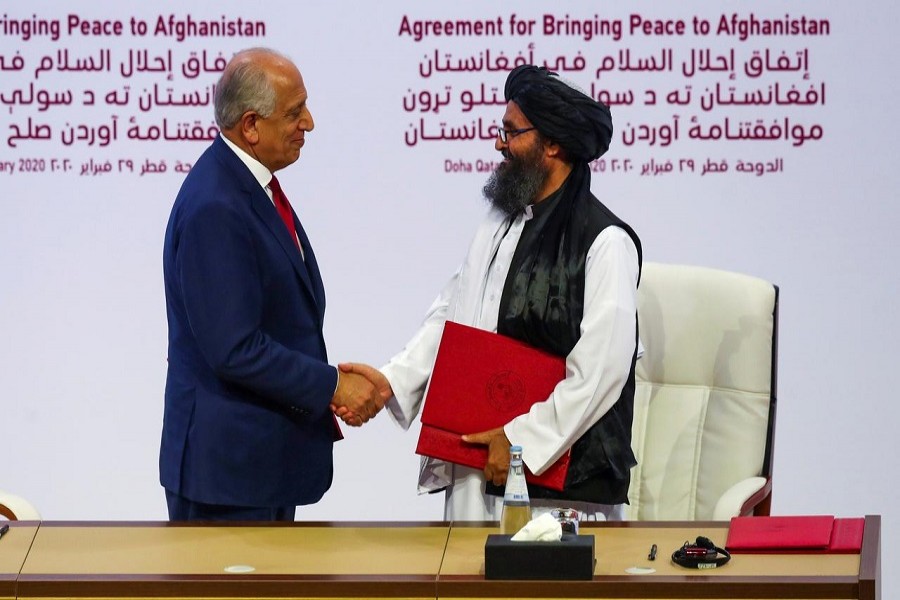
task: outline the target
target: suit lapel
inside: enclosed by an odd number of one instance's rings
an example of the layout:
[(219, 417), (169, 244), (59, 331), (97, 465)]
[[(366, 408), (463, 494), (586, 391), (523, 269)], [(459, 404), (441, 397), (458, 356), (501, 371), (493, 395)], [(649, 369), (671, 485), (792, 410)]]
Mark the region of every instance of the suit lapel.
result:
[(295, 214), (293, 216), (297, 231), (306, 256), (306, 264), (271, 200), (244, 164), (227, 146), (218, 136), (212, 146), (217, 155), (239, 179), (244, 191), (248, 194), (252, 208), (283, 249), (299, 279), (317, 307), (321, 321), (324, 311), (324, 290), (316, 261), (310, 243)]
[(313, 294), (320, 312), (320, 317), (324, 316), (325, 302), (324, 288), (317, 262), (312, 246), (302, 226), (295, 215), (294, 220), (296, 229), (305, 253), (305, 264)]
[[(260, 189), (251, 191), (251, 204), (254, 210), (281, 246), (291, 263), (295, 271), (314, 300), (318, 301), (306, 266), (295, 243), (291, 238), (289, 233), (268, 196)], [(303, 241), (304, 236), (300, 239), (304, 244), (304, 252), (309, 247), (308, 242)], [(295, 226), (300, 231), (296, 216), (294, 216)]]

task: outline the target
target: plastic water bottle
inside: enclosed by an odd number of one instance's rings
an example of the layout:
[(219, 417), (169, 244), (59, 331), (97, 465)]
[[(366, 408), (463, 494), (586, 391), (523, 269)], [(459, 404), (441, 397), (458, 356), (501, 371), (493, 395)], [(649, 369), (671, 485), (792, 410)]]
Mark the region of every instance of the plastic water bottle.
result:
[(526, 483), (522, 458), (522, 447), (514, 445), (510, 449), (510, 463), (508, 475), (505, 487), (503, 505), (501, 517), (501, 534), (512, 535), (516, 533), (531, 520), (531, 513), (530, 502)]

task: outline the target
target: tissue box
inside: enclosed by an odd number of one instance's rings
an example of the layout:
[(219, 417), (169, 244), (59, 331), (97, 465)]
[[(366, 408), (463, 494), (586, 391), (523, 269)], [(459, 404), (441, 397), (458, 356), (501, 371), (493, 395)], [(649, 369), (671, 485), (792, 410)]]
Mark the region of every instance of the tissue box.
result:
[(510, 535), (489, 534), (485, 544), (485, 579), (556, 580), (592, 580), (595, 564), (593, 535), (582, 535), (564, 534), (559, 542), (513, 542)]

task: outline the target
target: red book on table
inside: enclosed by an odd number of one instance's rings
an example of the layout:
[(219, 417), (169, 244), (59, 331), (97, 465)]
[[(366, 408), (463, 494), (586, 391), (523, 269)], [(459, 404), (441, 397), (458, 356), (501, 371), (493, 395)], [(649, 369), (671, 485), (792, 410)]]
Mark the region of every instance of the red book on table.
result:
[(827, 515), (813, 516), (779, 516), (737, 517), (732, 518), (726, 543), (726, 547), (731, 553), (854, 553), (861, 549), (864, 519), (860, 518), (837, 518)]
[(865, 521), (863, 517), (857, 518), (836, 518), (834, 524), (829, 545), (828, 552), (837, 554), (844, 553), (857, 553), (861, 551)]
[[(487, 446), (464, 443), (460, 436), (501, 427), (517, 416), (526, 413), (533, 404), (547, 399), (559, 381), (565, 377), (565, 359), (532, 347), (517, 340), (491, 332), (446, 321), (426, 394), (421, 418), (422, 424), (416, 453), (475, 468), (483, 468), (487, 459)], [(563, 489), (571, 453), (567, 452), (538, 477), (526, 469), (526, 480), (530, 483), (557, 490)]]

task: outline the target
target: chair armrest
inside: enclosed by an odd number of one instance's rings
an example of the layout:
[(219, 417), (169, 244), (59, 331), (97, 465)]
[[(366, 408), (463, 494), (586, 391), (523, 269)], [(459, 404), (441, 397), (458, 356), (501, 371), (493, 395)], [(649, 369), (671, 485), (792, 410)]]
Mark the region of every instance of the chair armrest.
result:
[[(763, 477), (752, 477), (740, 481), (727, 490), (719, 499), (713, 513), (713, 520), (720, 521), (728, 521), (733, 517), (752, 512), (753, 507), (765, 497), (771, 487), (769, 480)], [(766, 493), (759, 494), (765, 490)]]
[(36, 508), (23, 498), (7, 492), (0, 490), (0, 514), (11, 520), (41, 520), (40, 515)]

